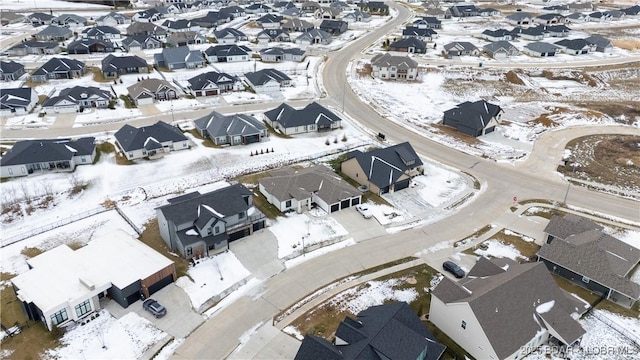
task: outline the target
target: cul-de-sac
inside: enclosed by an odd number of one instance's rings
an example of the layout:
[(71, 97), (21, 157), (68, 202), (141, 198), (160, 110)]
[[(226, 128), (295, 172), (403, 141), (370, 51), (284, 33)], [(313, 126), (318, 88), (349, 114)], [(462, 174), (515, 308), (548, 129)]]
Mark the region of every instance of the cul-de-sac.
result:
[(2, 0), (0, 6), (0, 358), (13, 359), (437, 360), (639, 359), (640, 355), (640, 2), (627, 0)]

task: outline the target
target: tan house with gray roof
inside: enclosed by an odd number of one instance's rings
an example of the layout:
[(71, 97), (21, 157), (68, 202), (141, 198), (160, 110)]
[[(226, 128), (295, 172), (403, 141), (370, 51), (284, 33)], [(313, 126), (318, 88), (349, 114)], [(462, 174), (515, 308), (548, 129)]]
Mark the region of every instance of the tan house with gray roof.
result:
[(549, 343), (566, 347), (577, 343), (585, 333), (577, 318), (587, 310), (584, 303), (579, 301), (559, 288), (545, 266), (540, 263), (519, 264), (503, 260), (499, 263), (482, 257), (464, 280), (456, 282), (446, 277), (433, 289), (429, 313), (429, 320), (473, 357), (477, 359), (520, 359), (540, 346)]
[(372, 71), (372, 75), (377, 78), (395, 80), (416, 80), (418, 71), (418, 63), (407, 56), (395, 56), (385, 53), (386, 54), (376, 55), (371, 59)]
[(568, 214), (563, 217), (553, 216), (544, 231), (546, 235), (545, 242), (537, 255), (539, 260), (543, 262), (551, 272), (593, 292), (603, 295), (608, 299), (628, 308), (632, 307), (636, 301), (640, 300), (640, 285), (630, 279), (634, 271), (638, 271), (638, 265), (640, 261), (640, 249), (604, 233), (601, 226), (585, 218), (575, 215)]
[(259, 190), (266, 197), (267, 201), (275, 206), (281, 211), (294, 210), (298, 212), (310, 209), (314, 204), (326, 212), (331, 213), (360, 204), (362, 193), (342, 179), (328, 168), (321, 166), (315, 166), (299, 170), (287, 168), (270, 172), (271, 176), (259, 179)]
[(127, 88), (130, 98), (138, 105), (146, 105), (151, 104), (156, 100), (164, 100), (177, 99), (177, 93), (175, 88), (167, 80), (158, 79), (152, 78), (154, 79), (144, 79), (132, 85)]

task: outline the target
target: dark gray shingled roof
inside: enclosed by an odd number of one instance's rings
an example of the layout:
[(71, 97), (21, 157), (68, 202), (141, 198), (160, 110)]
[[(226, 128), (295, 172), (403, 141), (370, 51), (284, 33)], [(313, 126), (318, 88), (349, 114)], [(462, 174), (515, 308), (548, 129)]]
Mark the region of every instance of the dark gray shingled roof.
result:
[(251, 72), (245, 73), (245, 77), (254, 85), (262, 85), (270, 81), (270, 80), (274, 80), (281, 84), (284, 81), (289, 81), (292, 79), (279, 70), (269, 68), (267, 69), (262, 69), (255, 72)]
[(77, 71), (81, 71), (85, 68), (85, 64), (78, 60), (66, 58), (56, 58), (54, 57), (49, 60), (34, 72), (32, 75), (45, 75), (50, 73), (59, 72)]
[(388, 186), (394, 183), (407, 171), (423, 164), (413, 148), (407, 141), (390, 147), (374, 150), (364, 153), (358, 150), (347, 153), (347, 158), (351, 158), (355, 157), (360, 166), (368, 177), (370, 182), (381, 188)]
[(238, 114), (224, 115), (213, 110), (211, 113), (201, 118), (194, 120), (195, 128), (202, 129), (206, 129), (209, 136), (214, 137), (240, 135), (248, 136), (258, 134), (266, 131), (265, 125), (252, 116), (245, 114)]
[(355, 319), (346, 318), (339, 326), (336, 335), (349, 343), (345, 345), (333, 345), (323, 339), (308, 335), (305, 338), (294, 360), (316, 360), (321, 359), (334, 360), (372, 360), (389, 359), (393, 360), (416, 359), (426, 348), (425, 360), (435, 360), (440, 358), (446, 347), (438, 343), (406, 302), (396, 302), (377, 306), (373, 306), (360, 312)]
[(220, 84), (224, 84), (233, 83), (240, 80), (236, 77), (225, 73), (220, 73), (213, 71), (201, 74), (189, 79), (188, 79), (191, 89), (196, 90), (200, 90), (206, 87), (209, 83)]
[[(570, 316), (573, 312), (582, 313), (584, 309), (577, 309), (574, 303), (569, 301), (563, 291), (559, 288), (542, 262), (522, 264), (514, 264), (501, 273), (489, 277), (468, 278), (457, 283), (446, 277), (433, 289), (432, 294), (446, 303), (468, 303), (492, 346), (499, 358), (506, 358), (531, 341), (537, 334), (543, 323), (539, 318), (544, 318), (547, 325), (552, 327), (566, 343), (571, 344), (580, 338), (585, 332), (579, 323)], [(553, 301), (553, 306), (548, 312), (538, 311), (538, 306)]]
[(240, 213), (250, 208), (244, 198), (246, 196), (252, 196), (252, 192), (243, 185), (238, 183), (207, 193), (198, 196), (182, 198), (182, 202), (175, 199), (169, 199), (170, 204), (158, 208), (164, 215), (166, 219), (171, 221), (176, 224), (183, 224), (190, 221), (195, 221), (198, 217), (198, 209), (200, 205), (207, 205), (226, 217)]
[(7, 109), (27, 107), (31, 102), (32, 95), (33, 89), (29, 87), (24, 87), (20, 88), (4, 88), (0, 90), (0, 109)]
[(282, 104), (276, 108), (265, 112), (264, 115), (271, 121), (276, 121), (282, 125), (285, 128), (314, 124), (321, 125), (327, 125), (341, 120), (338, 116), (326, 108), (316, 102), (312, 102), (303, 108), (298, 110), (297, 110), (285, 103)]
[(246, 46), (242, 45), (230, 44), (222, 44), (224, 45), (211, 46), (203, 52), (208, 56), (226, 56), (245, 55), (251, 52), (251, 49)]
[(454, 120), (458, 123), (463, 124), (467, 127), (477, 130), (482, 129), (487, 125), (492, 118), (497, 116), (502, 110), (500, 106), (489, 103), (483, 100), (481, 100), (474, 102), (465, 102), (460, 104), (455, 107), (444, 112), (444, 117), (451, 120)]
[(119, 69), (133, 68), (148, 67), (147, 61), (136, 55), (128, 56), (120, 56), (118, 57), (110, 54), (105, 57), (102, 61), (102, 71), (105, 72), (115, 71)]
[(568, 214), (562, 217), (555, 215), (553, 216), (545, 228), (544, 232), (557, 238), (564, 239), (572, 235), (595, 229), (602, 230), (603, 227), (588, 219), (574, 214)]
[(187, 140), (185, 136), (178, 128), (161, 121), (159, 121), (152, 125), (136, 128), (130, 125), (126, 124), (119, 130), (114, 135), (119, 144), (121, 145), (124, 151), (129, 151), (143, 149), (148, 139), (154, 139), (158, 142), (170, 141), (175, 142)]
[(18, 141), (14, 145), (0, 160), (0, 164), (3, 166), (26, 164), (52, 161), (71, 160), (74, 156), (87, 155), (91, 155), (95, 149), (95, 137), (86, 137), (73, 140), (65, 139), (31, 140)]
[(24, 68), (24, 66), (23, 65), (12, 60), (8, 60), (10, 61), (0, 61), (0, 73), (6, 73), (10, 74), (14, 73), (19, 70)]

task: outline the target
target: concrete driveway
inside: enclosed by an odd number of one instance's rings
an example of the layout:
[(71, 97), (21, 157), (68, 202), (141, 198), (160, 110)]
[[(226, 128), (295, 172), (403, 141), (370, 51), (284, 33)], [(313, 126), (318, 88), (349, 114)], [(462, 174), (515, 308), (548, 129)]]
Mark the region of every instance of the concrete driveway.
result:
[(386, 234), (385, 228), (374, 218), (366, 219), (353, 207), (335, 212), (330, 215), (332, 217), (336, 220), (347, 230), (349, 234), (356, 242), (384, 235)]
[(184, 290), (173, 283), (158, 291), (151, 297), (167, 308), (167, 314), (163, 317), (158, 319), (142, 308), (142, 301), (137, 301), (125, 309), (114, 301), (110, 301), (106, 304), (105, 309), (110, 312), (113, 317), (120, 318), (132, 311), (150, 321), (159, 329), (169, 334), (175, 338), (185, 338), (190, 334), (204, 322), (204, 317), (193, 310), (189, 299)]
[(273, 233), (267, 229), (261, 229), (251, 235), (234, 241), (229, 244), (230, 249), (246, 269), (250, 271), (256, 278), (260, 280), (268, 278), (284, 270), (284, 266), (278, 258), (277, 240)]
[(406, 212), (408, 218), (419, 217), (423, 217), (423, 215), (434, 210), (434, 207), (421, 197), (418, 191), (419, 187), (409, 187), (396, 192), (384, 194), (383, 198), (391, 203), (396, 207)]

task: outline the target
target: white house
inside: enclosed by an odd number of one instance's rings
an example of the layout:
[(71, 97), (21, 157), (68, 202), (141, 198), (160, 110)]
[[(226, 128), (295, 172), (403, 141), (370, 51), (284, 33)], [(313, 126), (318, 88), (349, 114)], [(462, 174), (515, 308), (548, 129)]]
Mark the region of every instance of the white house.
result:
[(161, 121), (152, 125), (136, 128), (127, 124), (115, 133), (116, 143), (127, 159), (130, 160), (145, 158), (151, 159), (160, 157), (172, 151), (189, 149), (189, 140), (178, 128)]

